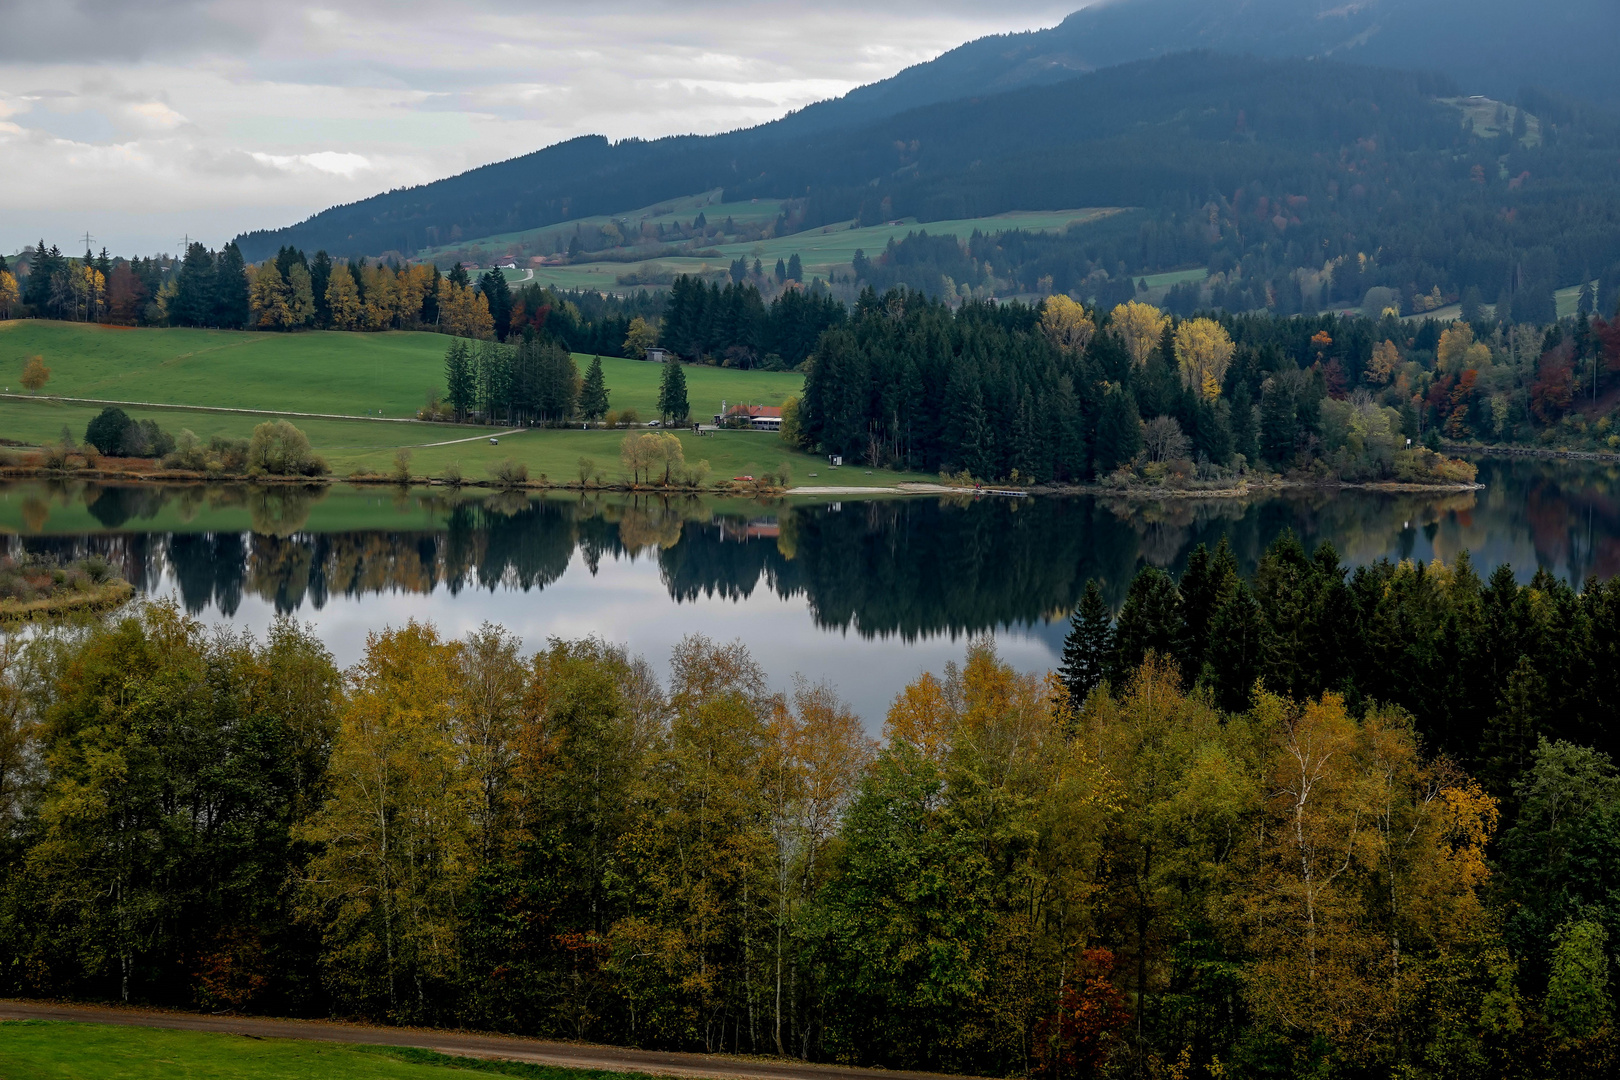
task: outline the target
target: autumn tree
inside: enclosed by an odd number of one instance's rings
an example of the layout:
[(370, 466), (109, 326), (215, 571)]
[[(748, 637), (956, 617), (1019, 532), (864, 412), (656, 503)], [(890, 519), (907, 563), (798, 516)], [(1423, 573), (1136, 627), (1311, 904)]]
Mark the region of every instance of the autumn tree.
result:
[(476, 866), (480, 789), (463, 751), (463, 731), (456, 721), (455, 702), (464, 677), (454, 644), (443, 641), (433, 628), (413, 622), (402, 628), (368, 636), (365, 656), (353, 673), (332, 756), (330, 795), (300, 834), (316, 851), (300, 881), (306, 917), (323, 930), (322, 976), (335, 1000), (356, 1011), (402, 1019), (433, 1020), (447, 1001), (460, 967), (457, 914)]
[(358, 289), (353, 275), (340, 265), (333, 268), (325, 293), (328, 327), (337, 330), (354, 330), (360, 328), (363, 313)]
[(1401, 361), (1399, 350), (1393, 342), (1387, 339), (1375, 346), (1366, 373), (1367, 381), (1376, 386), (1382, 386), (1389, 383)]
[(51, 375), (51, 369), (45, 365), (41, 356), (36, 355), (29, 358), (24, 367), (21, 378), (22, 385), (30, 391), (36, 394), (47, 383)]
[(1211, 401), (1219, 396), (1235, 349), (1234, 343), (1224, 327), (1211, 319), (1199, 318), (1183, 322), (1174, 330), (1175, 352), (1183, 385)]
[(1078, 355), (1084, 352), (1095, 333), (1096, 327), (1086, 308), (1066, 295), (1059, 295), (1048, 297), (1043, 303), (1041, 322), (1042, 329), (1055, 347), (1072, 355)]
[(639, 315), (631, 320), (627, 336), (623, 344), (624, 353), (631, 359), (644, 360), (648, 349), (657, 343), (657, 330)]
[(1111, 313), (1109, 326), (1122, 342), (1134, 365), (1142, 366), (1159, 342), (1165, 330), (1171, 323), (1170, 317), (1151, 305), (1132, 300), (1115, 307)]

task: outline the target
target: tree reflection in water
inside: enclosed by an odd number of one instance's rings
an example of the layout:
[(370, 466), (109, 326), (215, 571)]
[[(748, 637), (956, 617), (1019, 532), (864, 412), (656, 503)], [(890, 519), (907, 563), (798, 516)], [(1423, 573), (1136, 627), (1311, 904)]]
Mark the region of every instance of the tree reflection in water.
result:
[(1263, 498), (1149, 502), (1103, 498), (818, 500), (810, 503), (717, 501), (689, 497), (537, 496), (460, 491), (229, 485), (164, 487), (29, 483), (0, 487), (0, 529), (9, 545), (71, 557), (98, 552), (116, 561), (137, 587), (151, 592), (169, 578), (187, 610), (233, 615), (248, 594), (284, 613), (319, 610), (333, 598), (464, 589), (539, 591), (561, 579), (577, 552), (585, 570), (595, 575), (603, 560), (654, 560), (672, 602), (745, 599), (762, 588), (782, 597), (803, 597), (817, 626), (906, 639), (1041, 624), (1066, 616), (1089, 578), (1097, 577), (1116, 606), (1137, 569), (1151, 563), (1178, 574), (1193, 547), (1227, 538), (1247, 571), (1278, 532), (1292, 528), (1309, 547), (1330, 540), (1350, 565), (1386, 558), (1454, 559), (1466, 547), (1482, 567), (1510, 561), (1526, 581), (1539, 565), (1572, 582), (1620, 571), (1620, 471), (1565, 462), (1486, 461), (1480, 470), (1485, 492), (1433, 494), (1304, 491)]

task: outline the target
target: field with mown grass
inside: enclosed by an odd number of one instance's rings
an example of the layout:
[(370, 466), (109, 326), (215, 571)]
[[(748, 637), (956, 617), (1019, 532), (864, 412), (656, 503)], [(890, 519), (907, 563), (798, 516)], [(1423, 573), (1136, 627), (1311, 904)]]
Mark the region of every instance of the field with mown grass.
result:
[(457, 1076), (500, 1075), (536, 1080), (644, 1080), (644, 1074), (583, 1070), (524, 1063), (452, 1057), (421, 1049), (329, 1043), (83, 1023), (16, 1021), (0, 1023), (0, 1076), (8, 1080), (317, 1080), (451, 1080)]
[[(925, 231), (932, 235), (954, 235), (965, 242), (975, 229), (989, 234), (1019, 229), (1030, 231), (1060, 231), (1074, 224), (1086, 224), (1118, 211), (1106, 208), (1056, 211), (1021, 211), (986, 217), (921, 223), (909, 218), (896, 225), (884, 225), (853, 229), (845, 222), (754, 243), (713, 244), (718, 258), (656, 258), (637, 263), (597, 262), (534, 269), (534, 282), (563, 289), (579, 288), (621, 292), (641, 287), (617, 285), (620, 275), (657, 270), (670, 274), (708, 274), (726, 271), (734, 258), (759, 259), (767, 271), (774, 268), (775, 261), (799, 254), (807, 281), (812, 275), (826, 277), (831, 270), (848, 270), (857, 249), (875, 259), (892, 239), (899, 241), (912, 232)], [(717, 212), (709, 213), (710, 220), (722, 220)]]
[[(525, 465), (532, 480), (546, 479), (555, 484), (579, 483), (581, 456), (594, 461), (593, 473), (610, 485), (626, 478), (620, 462), (620, 444), (627, 434), (642, 434), (648, 429), (495, 429), (466, 425), (293, 418), (289, 420), (309, 437), (313, 449), (326, 460), (336, 478), (358, 473), (393, 473), (396, 453), (409, 450), (411, 475), (426, 478), (444, 477), (453, 462), (467, 481), (485, 481), (495, 465), (509, 458)], [(849, 467), (831, 469), (823, 458), (791, 449), (774, 433), (758, 431), (724, 431), (698, 436), (688, 429), (676, 431), (688, 464), (709, 461), (712, 480), (779, 472), (785, 464), (795, 485), (886, 486), (905, 480), (927, 479), (914, 474)], [(18, 441), (38, 444), (59, 439), (64, 428), (80, 443), (97, 406), (44, 401), (0, 400), (0, 434)], [(172, 434), (188, 429), (205, 440), (218, 436), (243, 440), (270, 417), (193, 409), (132, 407), (126, 410), (135, 420), (152, 419)], [(107, 468), (117, 467), (117, 459), (107, 459)]]
[[(52, 376), (39, 394), (151, 403), (398, 418), (413, 416), (432, 392), (444, 393), (443, 358), (451, 337), (427, 332), (370, 333), (319, 331), (289, 334), (174, 328), (122, 328), (39, 320), (0, 321), (0, 389), (21, 394), (20, 376), (29, 356), (40, 355)], [(691, 366), (687, 367), (688, 398), (695, 416), (710, 418), (723, 400), (776, 404), (802, 389), (802, 375)], [(634, 407), (645, 421), (655, 416), (660, 369), (658, 365), (615, 358), (602, 359), (612, 408)], [(583, 375), (591, 357), (574, 355)]]

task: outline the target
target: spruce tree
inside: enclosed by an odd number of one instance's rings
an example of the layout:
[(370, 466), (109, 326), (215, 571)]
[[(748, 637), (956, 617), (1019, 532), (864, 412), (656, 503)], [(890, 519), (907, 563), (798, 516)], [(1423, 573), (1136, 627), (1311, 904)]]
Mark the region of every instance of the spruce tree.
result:
[(1240, 381), (1232, 395), (1230, 419), (1232, 446), (1234, 453), (1243, 455), (1246, 463), (1251, 466), (1258, 463), (1258, 454), (1256, 426), (1252, 397), (1247, 381)]
[(1113, 471), (1117, 467), (1134, 459), (1142, 447), (1141, 425), (1134, 397), (1128, 389), (1116, 388), (1106, 394), (1098, 422), (1094, 460), (1096, 472), (1100, 475)]
[(219, 252), (213, 283), (214, 288), (212, 325), (239, 330), (246, 327), (251, 315), (245, 262), (236, 244), (231, 241)]
[(1235, 588), (1238, 580), (1238, 566), (1227, 539), (1223, 536), (1213, 553), (1202, 543), (1190, 555), (1179, 585), (1186, 631), (1182, 644), (1181, 662), (1185, 684), (1190, 687), (1198, 678), (1202, 670), (1210, 639), (1212, 623), (1219, 609)]
[(1247, 583), (1239, 580), (1211, 620), (1201, 679), (1212, 691), (1217, 708), (1234, 713), (1246, 711), (1253, 703), (1253, 689), (1261, 674), (1268, 637), (1263, 612)]
[(1113, 647), (1113, 617), (1096, 579), (1089, 579), (1079, 604), (1071, 617), (1070, 630), (1065, 639), (1059, 675), (1067, 689), (1071, 703), (1078, 708), (1094, 689), (1103, 682)]
[(1133, 581), (1116, 625), (1114, 648), (1109, 681), (1116, 687), (1123, 687), (1151, 653), (1167, 660), (1174, 660), (1182, 656), (1185, 628), (1179, 591), (1169, 575), (1159, 568), (1150, 566), (1140, 572)]
[(803, 278), (802, 263), (798, 252), (791, 255), (787, 265), (786, 273), (788, 278), (797, 282), (802, 282)]
[(332, 271), (332, 263), (328, 254), (323, 250), (317, 250), (311, 265), (311, 286), (316, 326), (324, 327), (330, 324), (330, 310), (326, 295)]
[(460, 419), (472, 410), (475, 400), (476, 385), (469, 345), (462, 339), (453, 339), (446, 355), (446, 365), (447, 401)]
[(684, 371), (677, 357), (672, 353), (665, 361), (661, 381), (658, 406), (662, 421), (667, 424), (672, 421), (683, 424), (690, 413)]
[(605, 379), (600, 355), (595, 355), (589, 367), (581, 391), (578, 408), (582, 416), (593, 422), (600, 420), (609, 409), (609, 392), (605, 386)]

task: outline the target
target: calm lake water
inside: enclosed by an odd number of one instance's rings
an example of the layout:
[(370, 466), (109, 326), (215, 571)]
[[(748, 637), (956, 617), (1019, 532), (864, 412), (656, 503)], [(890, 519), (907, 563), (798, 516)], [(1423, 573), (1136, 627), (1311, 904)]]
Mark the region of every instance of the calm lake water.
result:
[(128, 487), (30, 482), (0, 486), (0, 546), (72, 557), (94, 552), (110, 556), (145, 594), (172, 597), (197, 617), (263, 631), (279, 613), (309, 621), (345, 665), (360, 657), (367, 632), (416, 617), (457, 636), (488, 620), (506, 626), (536, 649), (548, 638), (600, 635), (662, 664), (673, 644), (689, 632), (744, 641), (782, 689), (796, 674), (833, 683), (876, 731), (895, 692), (921, 672), (958, 658), (969, 635), (993, 634), (1007, 659), (1027, 671), (1055, 667), (1069, 611), (1089, 577), (1099, 578), (1117, 604), (1137, 569), (1150, 564), (1179, 572), (1193, 547), (1228, 537), (1246, 568), (1283, 529), (1293, 529), (1309, 546), (1330, 540), (1348, 564), (1403, 558), (1452, 560), (1466, 548), (1482, 571), (1507, 560), (1525, 581), (1541, 566), (1571, 582), (1620, 572), (1620, 470), (1580, 462), (1483, 461), (1480, 492), (1425, 495), (1310, 491), (1257, 499), (1148, 503), (1097, 498), (842, 499), (765, 503), (724, 500), (470, 494), (459, 498), (438, 490)]

